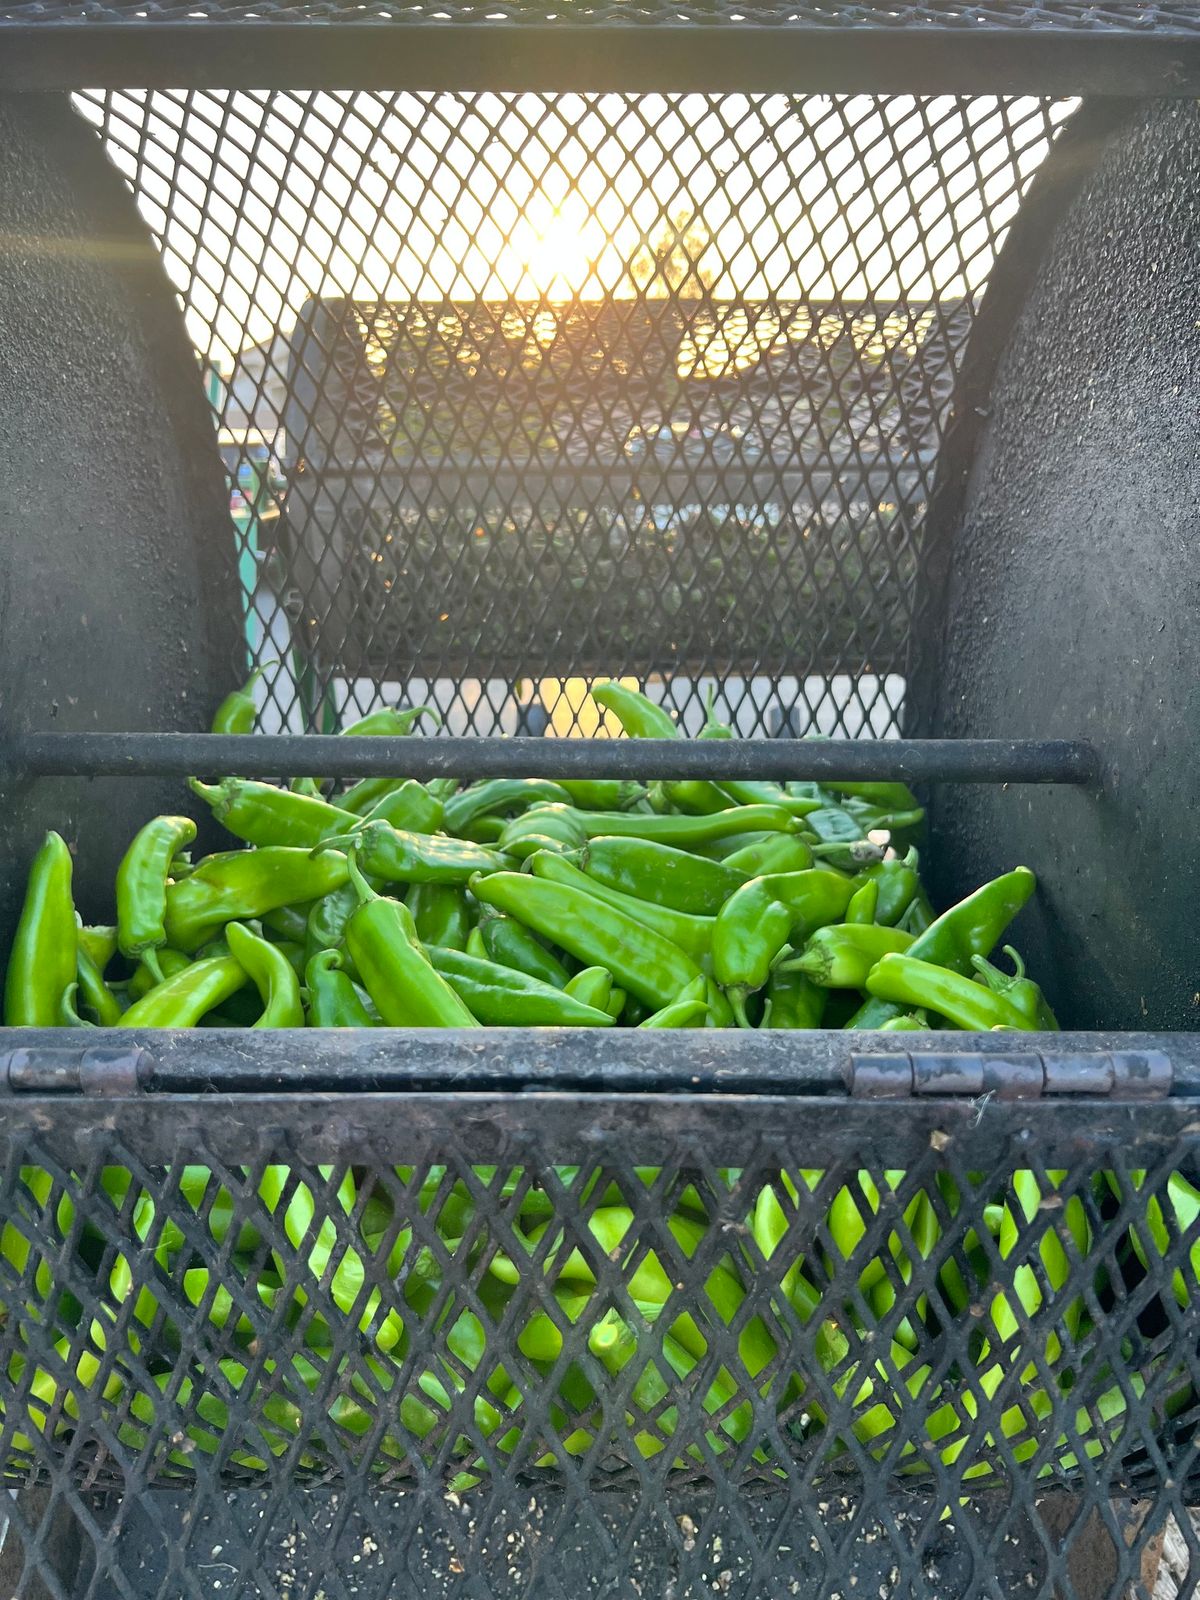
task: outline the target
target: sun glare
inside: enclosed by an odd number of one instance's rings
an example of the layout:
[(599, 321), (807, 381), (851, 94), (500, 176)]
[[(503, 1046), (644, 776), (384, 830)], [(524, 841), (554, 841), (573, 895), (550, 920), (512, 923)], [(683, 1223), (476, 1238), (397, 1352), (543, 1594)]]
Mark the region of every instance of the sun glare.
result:
[(595, 219), (586, 215), (578, 219), (556, 211), (550, 211), (543, 217), (525, 217), (515, 230), (507, 249), (508, 258), (500, 272), (519, 294), (534, 294), (552, 299), (567, 299), (589, 291), (600, 293), (596, 276), (607, 242)]

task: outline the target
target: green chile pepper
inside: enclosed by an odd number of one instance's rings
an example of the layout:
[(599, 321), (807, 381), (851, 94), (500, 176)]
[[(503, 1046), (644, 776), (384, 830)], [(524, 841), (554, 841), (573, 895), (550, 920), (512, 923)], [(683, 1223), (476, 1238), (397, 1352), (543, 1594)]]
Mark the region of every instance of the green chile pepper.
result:
[(118, 943), (122, 953), (133, 962), (145, 961), (153, 974), (157, 968), (155, 952), (168, 942), (164, 923), (171, 865), (175, 856), (196, 838), (196, 822), (181, 816), (160, 816), (144, 826), (135, 836), (118, 867), (116, 885)]
[(385, 1024), (394, 1027), (476, 1027), (480, 1024), (450, 986), (433, 967), (418, 938), (411, 912), (400, 902), (378, 896), (362, 876), (353, 856), (348, 866), (361, 903), (346, 925), (345, 944), (365, 987)]
[(191, 964), (191, 957), (167, 947), (157, 951), (157, 963), (160, 975), (156, 976), (144, 962), (140, 963), (127, 985), (127, 992), (131, 1001), (139, 999), (161, 982), (173, 977)]
[(608, 887), (580, 871), (562, 856), (548, 851), (539, 851), (530, 858), (529, 865), (535, 877), (570, 887), (622, 912), (632, 920), (657, 933), (701, 964), (709, 957), (715, 919), (695, 916), (638, 899)]
[(726, 989), (740, 1025), (747, 1026), (744, 1008), (746, 995), (766, 985), (774, 961), (787, 943), (843, 916), (854, 890), (851, 881), (832, 871), (817, 868), (795, 873), (768, 875), (750, 880), (726, 904), (716, 919), (712, 940), (713, 971), (718, 982)]
[(732, 806), (727, 810), (709, 815), (693, 815), (592, 812), (577, 813), (589, 839), (604, 836), (645, 839), (686, 848), (735, 834), (767, 831), (788, 832), (794, 827), (794, 819), (779, 806)]
[(882, 853), (880, 847), (872, 844), (867, 838), (867, 828), (849, 812), (839, 807), (825, 805), (804, 817), (804, 827), (815, 840), (814, 853), (830, 865), (846, 871), (855, 872), (873, 860), (878, 861)]
[(705, 987), (701, 981), (699, 987), (703, 992), (697, 994), (693, 985), (691, 992), (683, 994), (674, 1002), (656, 1011), (639, 1024), (639, 1028), (652, 1030), (679, 1029), (704, 1026), (708, 1017), (708, 1002)]
[(872, 967), (865, 986), (871, 995), (909, 1010), (915, 1007), (936, 1013), (960, 1028), (970, 1031), (988, 1031), (996, 1027), (1033, 1031), (1037, 1026), (1003, 996), (960, 974), (910, 955), (886, 954)]
[[(500, 870), (507, 864), (505, 858), (496, 852), (452, 837), (425, 835), (392, 828), (389, 824), (379, 822), (364, 825), (358, 834), (347, 836), (345, 843), (354, 845), (357, 862), (362, 873), (388, 882), (465, 884), (475, 874)], [(340, 849), (343, 840), (331, 842)]]
[(79, 984), (74, 980), (66, 989), (60, 1003), (57, 1026), (75, 1029), (94, 1029), (99, 1025), (82, 1017), (79, 1011), (78, 1002)]
[(117, 951), (118, 929), (114, 926), (94, 926), (80, 926), (78, 930), (78, 944), (86, 952), (100, 972), (104, 974)]
[(586, 843), (587, 835), (582, 819), (583, 815), (572, 806), (546, 805), (539, 804), (507, 822), (498, 840), (498, 849), (517, 860), (524, 860), (538, 851), (577, 851)]
[(709, 916), (715, 915), (727, 898), (746, 881), (746, 875), (729, 866), (665, 844), (637, 838), (615, 838), (602, 836), (589, 841), (581, 851), (565, 858), (604, 887), (678, 912)]
[(615, 1023), (626, 1006), (626, 990), (617, 988), (612, 975), (606, 966), (583, 966), (566, 985), (566, 994), (571, 995), (586, 1005), (595, 1006), (596, 1011), (606, 1011)]
[(817, 985), (803, 972), (786, 969), (786, 964), (772, 970), (765, 989), (765, 1005), (761, 1027), (767, 1029), (800, 1029), (821, 1027), (828, 992)]
[(780, 806), (796, 817), (805, 817), (820, 808), (821, 801), (791, 795), (780, 785), (765, 781), (721, 780), (718, 786), (722, 791), (739, 804), (766, 804)]
[[(967, 977), (972, 973), (974, 956), (988, 957), (1013, 919), (1027, 902), (1036, 888), (1036, 878), (1028, 868), (1022, 866), (987, 883), (935, 919), (925, 931), (916, 936), (906, 955), (913, 959), (931, 963)], [(873, 997), (867, 1000), (847, 1023), (849, 1029), (873, 1029), (910, 1008)]]
[[(626, 733), (632, 738), (679, 739), (683, 736), (670, 713), (639, 692), (613, 681), (607, 681), (591, 686), (591, 697), (599, 706), (615, 715)], [(704, 781), (687, 780), (661, 784), (661, 792), (670, 802), (685, 811), (702, 815), (722, 811), (731, 805), (731, 800), (714, 785)]]
[(487, 950), (480, 927), (477, 923), (470, 931), (465, 947), (466, 953), (481, 959), (488, 959)]
[(878, 881), (868, 880), (859, 887), (852, 896), (845, 915), (845, 923), (850, 924), (875, 924), (879, 895)]
[(224, 931), (231, 955), (243, 969), (258, 990), (263, 1006), (262, 1014), (252, 1026), (256, 1028), (299, 1028), (305, 1024), (299, 983), (295, 969), (283, 951), (237, 922), (230, 922)]
[(514, 917), (588, 965), (605, 965), (625, 990), (655, 1010), (672, 1002), (681, 990), (702, 975), (698, 966), (678, 947), (624, 912), (572, 887), (527, 875), (502, 872), (471, 880), (470, 887), (478, 900)]
[(760, 876), (803, 871), (813, 867), (813, 855), (809, 844), (795, 834), (775, 832), (766, 834), (723, 858), (724, 866), (743, 875), (743, 881)]
[(277, 936), (276, 941), (283, 940), (303, 945), (307, 937), (307, 923), (312, 904), (307, 905), (277, 907), (262, 913), (259, 919), (265, 932), (270, 935)]
[(640, 692), (612, 680), (605, 680), (592, 685), (590, 692), (592, 700), (604, 710), (611, 710), (629, 737), (640, 738), (673, 739), (680, 737), (680, 732), (669, 712), (656, 705)]
[(1058, 1031), (1058, 1022), (1037, 984), (1026, 977), (1023, 959), (1012, 946), (1008, 945), (1003, 948), (1013, 962), (1015, 974), (1011, 977), (1003, 973), (982, 956), (974, 956), (972, 965), (990, 989), (999, 994), (1025, 1016), (1030, 1027), (1040, 1031)]
[(271, 784), (230, 776), (213, 786), (193, 778), (188, 781), (192, 791), (209, 805), (216, 820), (229, 832), (246, 843), (262, 846), (288, 846), (312, 848), (324, 839), (348, 832), (360, 825), (361, 819), (329, 802)]
[(464, 950), (471, 930), (471, 917), (467, 892), (460, 885), (416, 883), (411, 886), (405, 898), (408, 907), (412, 914), (418, 937), (424, 946), (434, 945), (447, 949)]
[(278, 663), (265, 663), (255, 669), (243, 685), (229, 694), (221, 703), (214, 714), (211, 725), (211, 732), (217, 734), (248, 735), (253, 731), (257, 710), (252, 690), (267, 667)]
[(612, 974), (605, 967), (591, 966), (582, 969), (564, 985), (564, 992), (587, 1006), (607, 1012), (613, 989)]
[(307, 959), (304, 945), (298, 941), (282, 939), (272, 939), (267, 941), (275, 951), (282, 955), (292, 968), (299, 983), (303, 984)]
[(760, 831), (744, 834), (735, 834), (688, 846), (689, 851), (705, 859), (721, 863), (725, 862), (736, 854), (751, 847), (762, 843), (768, 839), (799, 837), (797, 834), (770, 833)]
[(308, 959), (323, 950), (338, 948), (342, 944), (346, 924), (360, 902), (352, 882), (347, 882), (312, 903), (306, 921), (305, 949)]
[(442, 828), (444, 819), (444, 806), (442, 801), (429, 793), (425, 786), (413, 780), (399, 780), (373, 804), (359, 813), (364, 823), (383, 821), (398, 829), (421, 833), (435, 833)]
[(428, 716), (436, 727), (441, 725), (441, 716), (432, 705), (420, 705), (415, 707), (398, 708), (393, 706), (381, 708), (363, 717), (341, 730), (341, 736), (364, 736), (405, 737), (422, 717)]
[(647, 791), (643, 784), (629, 780), (575, 780), (559, 779), (559, 785), (566, 793), (572, 803), (583, 809), (620, 811), (629, 809), (645, 798)]
[(213, 1010), (243, 987), (248, 982), (248, 974), (231, 954), (193, 962), (152, 989), (125, 1012), (122, 1018), (122, 1027), (195, 1027), (207, 1012)]
[(898, 782), (847, 782), (826, 779), (823, 783), (825, 787), (837, 793), (865, 801), (877, 809), (887, 812), (903, 812), (921, 809), (919, 800), (905, 784)]
[[(896, 926), (921, 891), (916, 848), (909, 850), (904, 858), (887, 860), (866, 868), (858, 873), (856, 881), (865, 888), (869, 883), (875, 886), (877, 897), (873, 920), (884, 926)], [(907, 932), (917, 931), (906, 927)]]
[(358, 781), (336, 797), (334, 803), (341, 809), (362, 817), (378, 803), (408, 780), (384, 777), (372, 777)]
[(319, 855), (297, 848), (279, 846), (209, 855), (188, 878), (167, 887), (165, 927), (167, 944), (189, 953), (208, 941), (229, 921), (251, 919), (280, 906), (317, 900), (343, 885), (349, 876), (346, 855), (325, 849)]
[(9, 956), (4, 990), (4, 1019), (6, 1026), (60, 1027), (60, 1007), (68, 986), (76, 982), (78, 928), (72, 896), (72, 859), (67, 844), (57, 832), (48, 832), (31, 865), (23, 904)]
[(1036, 887), (1036, 877), (1027, 867), (1017, 867), (980, 888), (936, 919), (925, 935), (916, 940), (910, 952), (915, 958), (933, 962), (965, 975), (971, 974), (974, 956), (988, 956), (1009, 924), (1031, 897)]
[(326, 949), (318, 952), (308, 961), (306, 969), (306, 987), (308, 994), (308, 1021), (310, 1026), (321, 1028), (354, 1028), (375, 1026), (375, 1021), (365, 1007), (352, 981), (339, 964), (340, 958), (335, 950)]
[(519, 812), (539, 803), (571, 804), (571, 797), (566, 787), (555, 782), (537, 779), (501, 778), (476, 784), (457, 794), (445, 806), (444, 827), (448, 833), (459, 834), (464, 826), (487, 814)]
[[(384, 707), (341, 729), (340, 737), (369, 736), (397, 738), (407, 736), (422, 717), (428, 716), (436, 728), (441, 725), (441, 717), (434, 707), (427, 705), (406, 708)], [(357, 812), (361, 806), (368, 810), (386, 792), (381, 786), (366, 790), (365, 785), (376, 786), (397, 781), (393, 779), (372, 778), (351, 787), (338, 803), (344, 808)], [(343, 803), (348, 796), (354, 801), (349, 807)], [(318, 780), (323, 784), (329, 780)]]
[[(1200, 1192), (1180, 1173), (1172, 1173), (1167, 1176), (1165, 1198), (1170, 1208), (1174, 1230), (1182, 1238), (1191, 1237), (1188, 1253), (1191, 1282), (1179, 1268), (1172, 1273), (1172, 1292), (1180, 1307), (1190, 1306), (1200, 1279), (1200, 1239), (1195, 1239), (1195, 1225), (1200, 1213)], [(1151, 1267), (1153, 1251), (1163, 1258), (1177, 1252), (1159, 1194), (1152, 1190), (1143, 1197), (1145, 1226), (1139, 1221), (1131, 1223), (1129, 1232), (1134, 1251), (1144, 1267)], [(1129, 1176), (1130, 1185), (1136, 1194), (1143, 1196), (1147, 1175), (1146, 1170), (1134, 1169)], [(1118, 1203), (1126, 1199), (1119, 1177), (1113, 1172), (1106, 1172), (1105, 1179)]]
[(902, 916), (898, 925), (918, 938), (930, 928), (936, 919), (936, 914), (923, 887), (918, 885), (917, 891)]
[(697, 737), (702, 740), (716, 739), (721, 740), (731, 740), (736, 736), (733, 727), (717, 718), (715, 711), (717, 691), (715, 686), (710, 686), (706, 693), (705, 721)]
[[(782, 806), (796, 816), (802, 816), (820, 807), (820, 799), (793, 796), (782, 786), (774, 783), (736, 780), (720, 780), (717, 786), (721, 791), (739, 804), (770, 804)], [(702, 739), (715, 739), (730, 740), (735, 737), (734, 728), (716, 719), (714, 711), (714, 698), (710, 695), (706, 711), (706, 721), (698, 737)]]
[(611, 1026), (613, 1019), (602, 1009), (586, 1004), (566, 991), (490, 960), (480, 960), (456, 951), (431, 947), (428, 951), (429, 961), (460, 997), (480, 1023), (490, 1026), (566, 1027), (573, 1026)]
[(511, 917), (490, 913), (482, 918), (479, 925), (487, 956), (494, 961), (525, 973), (557, 988), (566, 988), (571, 975), (560, 961), (519, 921)]
[(872, 968), (886, 954), (905, 951), (913, 944), (913, 937), (896, 929), (869, 924), (847, 923), (822, 926), (810, 935), (799, 956), (790, 959), (784, 964), (789, 968), (806, 974), (820, 987), (839, 989), (862, 989)]
[(610, 990), (608, 1002), (601, 1008), (616, 1021), (620, 1020), (627, 1007), (631, 1002), (625, 991), (614, 984)]
[(100, 971), (80, 941), (77, 948), (77, 978), (79, 995), (97, 1023), (103, 1026), (115, 1026), (121, 1023), (122, 1007), (106, 983)]
[(486, 815), (466, 824), (456, 836), (471, 843), (490, 847), (497, 844), (507, 824), (506, 819), (492, 815)]

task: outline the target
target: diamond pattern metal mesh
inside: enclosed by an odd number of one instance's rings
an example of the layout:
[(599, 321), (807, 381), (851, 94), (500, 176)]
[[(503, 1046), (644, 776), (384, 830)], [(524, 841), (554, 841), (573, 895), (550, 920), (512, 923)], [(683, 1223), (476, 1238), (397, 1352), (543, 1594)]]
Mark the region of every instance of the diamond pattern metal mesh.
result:
[(141, 0), (12, 0), (0, 9), (0, 19), (43, 23), (191, 21), (307, 21), (422, 24), (479, 23), (493, 30), (502, 23), (556, 23), (561, 27), (622, 24), (742, 24), (816, 28), (938, 28), (978, 32), (1065, 28), (1087, 33), (1127, 30), (1164, 35), (1194, 33), (1200, 26), (1194, 6), (1184, 0), (1091, 4), (1084, 0), (1047, 0), (1037, 5), (1021, 0), (995, 0), (985, 5), (949, 0), (923, 5), (866, 0), (841, 5), (829, 0), (792, 0), (786, 5), (729, 3), (699, 4), (691, 0), (606, 0), (596, 3), (564, 0), (487, 0), (487, 4), (440, 0), (434, 5), (415, 0), (374, 0), (370, 7), (353, 0)]
[[(242, 1160), (227, 1162), (229, 1116), (177, 1118), (174, 1160), (148, 1162), (134, 1107), (105, 1119), (109, 1132), (56, 1137), (52, 1111), (9, 1115), (1, 1155), (0, 1455), (11, 1487), (5, 1595), (129, 1596), (454, 1594), (544, 1596), (593, 1594), (1030, 1595), (1077, 1600), (1146, 1595), (1147, 1558), (1172, 1514), (1185, 1531), (1190, 1595), (1200, 1566), (1185, 1508), (1195, 1489), (1200, 1194), (1184, 1179), (1194, 1140), (1160, 1137), (1139, 1153), (1115, 1140), (1069, 1169), (1048, 1168), (1015, 1114), (999, 1108), (988, 1144), (927, 1136), (895, 1105), (839, 1135), (783, 1102), (722, 1144), (740, 1149), (741, 1165), (720, 1165), (709, 1137), (661, 1130), (630, 1143), (584, 1117), (567, 1138), (518, 1113), (510, 1132), (414, 1133), (402, 1104), (377, 1112), (378, 1137), (322, 1165), (283, 1151), (298, 1135), (281, 1105), (241, 1118)], [(1083, 1579), (1071, 1553), (1097, 1517), (1109, 1535), (1110, 1577)], [(495, 1163), (478, 1164), (485, 1135)]]
[(76, 97), (134, 192), (176, 285), (213, 399), (233, 491), (234, 536), (247, 599), (247, 659), (270, 664), (260, 687), (263, 728), (328, 729), (386, 696), (431, 700), (452, 732), (597, 732), (585, 693), (591, 674), (642, 679), (696, 729), (708, 690), (743, 734), (897, 733), (910, 657), (924, 514), (957, 369), (1004, 230), (1070, 105), (1036, 100), (769, 96), (145, 92)]

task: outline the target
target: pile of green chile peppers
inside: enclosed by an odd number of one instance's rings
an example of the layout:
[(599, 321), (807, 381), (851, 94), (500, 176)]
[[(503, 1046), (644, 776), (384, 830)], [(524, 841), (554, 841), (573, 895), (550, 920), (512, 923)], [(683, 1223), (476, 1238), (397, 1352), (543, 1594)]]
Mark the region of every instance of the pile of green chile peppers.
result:
[[(454, 1397), (470, 1387), (475, 1440), (543, 1467), (594, 1449), (618, 1383), (635, 1448), (686, 1465), (743, 1445), (786, 1409), (792, 1428), (889, 1455), (911, 1473), (988, 1446), (975, 1430), (981, 1399), (1003, 1398), (1000, 1428), (1018, 1460), (1041, 1449), (1046, 1470), (1109, 1449), (1142, 1376), (1126, 1374), (1124, 1392), (1086, 1341), (1115, 1260), (1135, 1274), (1200, 1225), (1200, 1194), (1178, 1173), (1152, 1191), (1144, 1173), (1102, 1179), (1104, 1204), (1133, 1218), (1082, 1294), (1078, 1268), (1094, 1246), (1087, 1212), (1062, 1173), (1018, 1172), (971, 1204), (982, 1223), (943, 1248), (964, 1200), (949, 1176), (915, 1190), (904, 1172), (721, 1174), (747, 1201), (737, 1233), (693, 1184), (667, 1186), (656, 1168), (640, 1175), (663, 1190), (671, 1258), (642, 1249), (631, 1199), (598, 1172), (473, 1169), (472, 1174), (345, 1171), (268, 1166), (231, 1194), (204, 1166), (170, 1169), (157, 1196), (116, 1167), (100, 1174), (111, 1219), (79, 1219), (68, 1191), (36, 1167), (21, 1170), (22, 1202), (97, 1280), (81, 1356), (79, 1298), (54, 1290), (55, 1254), (42, 1250), (30, 1280), (27, 1232), (0, 1225), (0, 1254), (41, 1306), (56, 1304), (62, 1357), (53, 1372), (16, 1346), (7, 1368), (18, 1455), (40, 1432), (67, 1435), (96, 1384), (123, 1442), (148, 1439), (162, 1394), (182, 1417), (171, 1459), (224, 1450), (231, 1396), (252, 1404), (257, 1434), (242, 1425), (232, 1462), (261, 1473), (278, 1454), (320, 1470), (324, 1444), (307, 1435), (299, 1392), (330, 1394), (325, 1424), (356, 1438), (376, 1429), (380, 1394), (390, 1399), (377, 1459), (392, 1468), (420, 1447), (445, 1448), (461, 1487), (490, 1470), (469, 1435), (446, 1436)], [(274, 784), (233, 777), (190, 786), (197, 813), (154, 817), (135, 834), (116, 872), (111, 922), (84, 925), (75, 910), (70, 847), (51, 832), (31, 863), (24, 906), (5, 965), (4, 1022), (29, 1027), (243, 1028), (498, 1027), (1048, 1030), (1057, 1023), (1010, 945), (1011, 973), (992, 959), (1036, 884), (1019, 866), (936, 915), (923, 888), (915, 839), (922, 810), (903, 784), (493, 780), (466, 785), (395, 778)], [(628, 738), (682, 738), (671, 715), (632, 688), (596, 685), (595, 702)], [(486, 1327), (455, 1286), (470, 1282), (475, 1302), (498, 1320), (519, 1296), (521, 1374), (488, 1356)], [(949, 1318), (974, 1318), (972, 1370), (948, 1370), (925, 1358)], [(1046, 1445), (1033, 1426), (1068, 1388), (1080, 1399), (1073, 1437)], [(522, 1424), (531, 1375), (551, 1387), (551, 1428), (531, 1446)], [(351, 736), (410, 733), (428, 708), (387, 709), (344, 731)], [(223, 824), (238, 847), (192, 860), (198, 820)], [(220, 708), (221, 731), (251, 732), (251, 685)], [(1185, 1308), (1200, 1271), (1200, 1242), (1174, 1273), (1170, 1293)], [(264, 1361), (256, 1341), (266, 1322), (305, 1333)], [(175, 1368), (198, 1317), (207, 1325), (205, 1357)], [(771, 1318), (740, 1309), (769, 1273)], [(158, 1276), (151, 1283), (130, 1261), (151, 1240)], [(109, 1246), (119, 1219), (133, 1231), (127, 1256)], [(701, 738), (733, 737), (711, 710)], [(101, 1360), (120, 1339), (137, 1361)], [(557, 1314), (528, 1292), (535, 1273)], [(713, 1335), (738, 1325), (718, 1360)]]
[[(905, 1474), (923, 1475), (937, 1459), (984, 1478), (996, 1444), (1046, 1477), (1112, 1450), (1127, 1424), (1127, 1403), (1154, 1384), (1168, 1415), (1190, 1402), (1186, 1381), (1167, 1372), (1115, 1371), (1092, 1320), (1112, 1298), (1110, 1251), (1087, 1272), (1096, 1215), (1136, 1198), (1128, 1239), (1132, 1266), (1200, 1215), (1200, 1193), (1177, 1177), (1165, 1195), (1097, 1175), (1090, 1206), (1065, 1172), (1012, 1171), (973, 1191), (967, 1226), (963, 1192), (945, 1171), (917, 1186), (903, 1171), (720, 1169), (715, 1188), (652, 1168), (636, 1168), (631, 1195), (598, 1164), (536, 1172), (518, 1167), (340, 1169), (274, 1164), (217, 1175), (201, 1164), (166, 1168), (148, 1189), (124, 1167), (95, 1173), (86, 1216), (76, 1210), (77, 1189), (32, 1166), (19, 1171), (16, 1221), (0, 1226), (0, 1247), (11, 1297), (4, 1310), (17, 1327), (43, 1332), (48, 1307), (54, 1316), (55, 1353), (11, 1339), (0, 1406), (15, 1463), (37, 1453), (37, 1435), (67, 1441), (88, 1397), (125, 1445), (142, 1449), (158, 1427), (159, 1448), (181, 1467), (198, 1448), (263, 1475), (282, 1454), (320, 1471), (331, 1439), (377, 1433), (376, 1471), (441, 1452), (452, 1488), (468, 1489), (519, 1447), (524, 1465), (547, 1469), (613, 1444), (687, 1468), (734, 1450), (785, 1476), (768, 1440), (780, 1425), (829, 1454), (853, 1444)], [(935, 1359), (939, 1332), (952, 1317), (971, 1330), (969, 1368)], [(511, 1372), (489, 1347), (488, 1328), (503, 1324), (521, 1359)], [(670, 1197), (650, 1251), (641, 1210), (654, 1191)], [(1072, 1430), (1053, 1438), (1040, 1426), (1069, 1393)], [(1200, 1246), (1176, 1275), (1176, 1296), (1187, 1305), (1200, 1263)], [(539, 1389), (552, 1426), (526, 1436), (525, 1410)], [(494, 981), (458, 954), (444, 964), (484, 986)], [(55, 1286), (62, 1250), (71, 1251), (72, 1293)], [(159, 1424), (164, 1399), (178, 1423), (166, 1435)], [(545, 1000), (535, 981), (512, 992)], [(229, 1406), (236, 1396), (241, 1414), (235, 1436)]]
[[(913, 834), (923, 815), (912, 792), (898, 783), (639, 782), (500, 778), (470, 784), (391, 777), (341, 785), (315, 778), (284, 785), (232, 776), (215, 783), (191, 780), (191, 800), (203, 810), (151, 818), (134, 836), (116, 872), (111, 930), (81, 925), (72, 900), (70, 848), (52, 833), (31, 865), (26, 900), (6, 966), (5, 1021), (44, 1027), (554, 1026), (1054, 1029), (1053, 1012), (1013, 951), (1011, 975), (989, 959), (1034, 888), (1033, 874), (1017, 867), (936, 917), (924, 892)], [(595, 685), (596, 706), (630, 738), (682, 739), (672, 715), (628, 684)], [(346, 736), (407, 735), (433, 710), (419, 706), (380, 710), (344, 729)], [(221, 706), (213, 728), (250, 732), (253, 681)], [(239, 847), (192, 859), (199, 821), (221, 824)], [(700, 738), (733, 738), (710, 704)], [(586, 972), (584, 995), (567, 991)]]

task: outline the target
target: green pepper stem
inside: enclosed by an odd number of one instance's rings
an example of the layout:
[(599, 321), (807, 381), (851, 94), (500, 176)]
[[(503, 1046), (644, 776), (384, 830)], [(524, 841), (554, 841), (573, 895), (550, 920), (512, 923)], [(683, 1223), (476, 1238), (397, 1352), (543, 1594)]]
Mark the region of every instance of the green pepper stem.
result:
[(361, 843), (364, 831), (368, 825), (364, 818), (359, 827), (335, 834), (318, 842), (310, 851), (310, 855), (314, 857), (329, 850), (348, 851)]
[(745, 1007), (746, 993), (735, 986), (727, 991), (727, 996), (738, 1027), (742, 1029), (752, 1029)]
[(347, 856), (349, 876), (361, 904), (365, 904), (372, 900), (380, 898), (364, 877), (358, 865), (355, 844), (351, 844)]
[(1003, 950), (1013, 963), (1015, 971), (1012, 977), (1004, 973), (985, 957), (978, 955), (972, 956), (972, 964), (980, 977), (990, 989), (999, 994), (1004, 995), (1018, 983), (1024, 980), (1026, 971), (1024, 961), (1016, 949), (1010, 945), (1004, 945)]
[(165, 981), (157, 950), (153, 948), (148, 948), (142, 951), (140, 959), (151, 975), (156, 985)]
[(195, 794), (213, 807), (225, 796), (224, 786), (207, 784), (197, 778), (193, 777), (188, 779), (188, 786)]
[(1014, 964), (1016, 981), (1024, 981), (1026, 974), (1025, 963), (1016, 948), (1010, 945), (1006, 945), (1001, 948)]
[(857, 863), (864, 864), (875, 864), (884, 860), (885, 852), (882, 847), (873, 844), (868, 839), (809, 844), (809, 849), (814, 859), (819, 859), (850, 851)]

